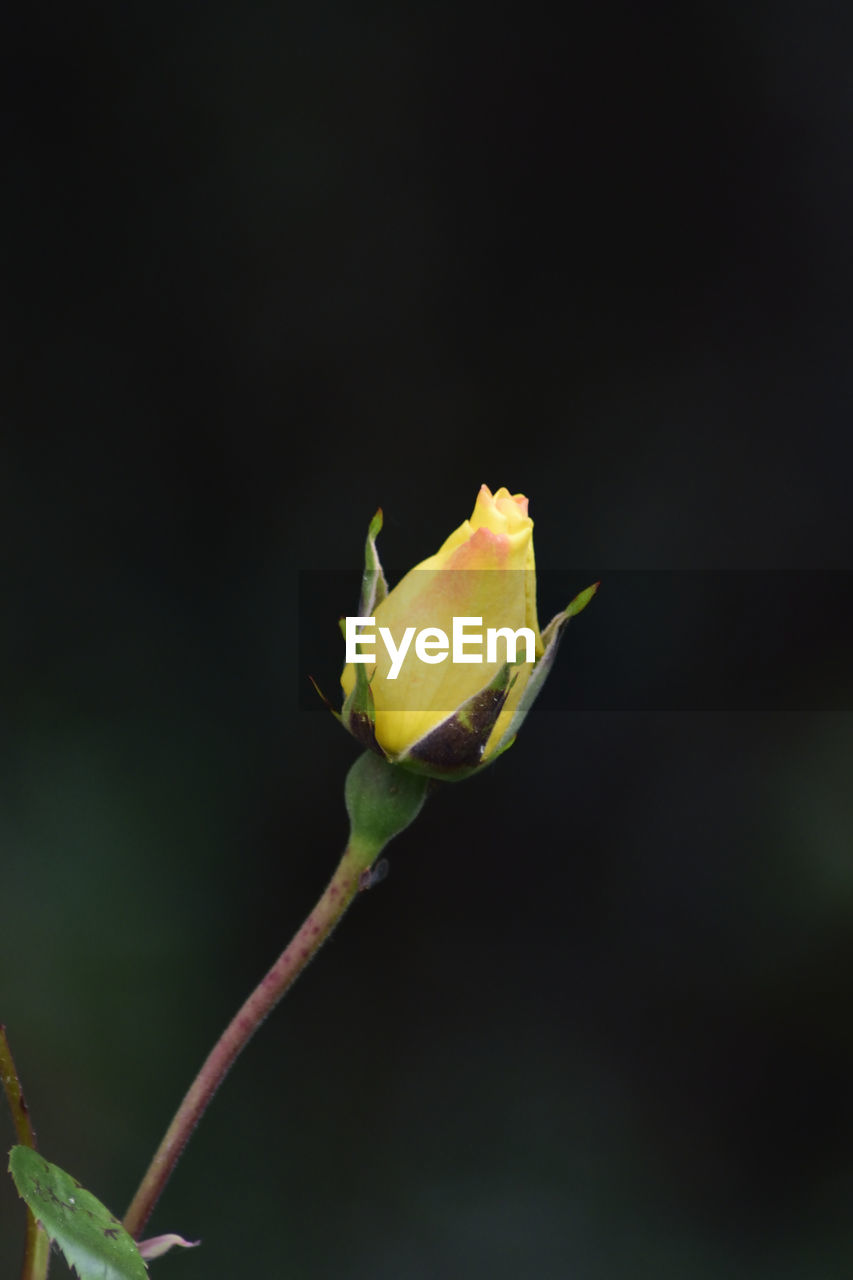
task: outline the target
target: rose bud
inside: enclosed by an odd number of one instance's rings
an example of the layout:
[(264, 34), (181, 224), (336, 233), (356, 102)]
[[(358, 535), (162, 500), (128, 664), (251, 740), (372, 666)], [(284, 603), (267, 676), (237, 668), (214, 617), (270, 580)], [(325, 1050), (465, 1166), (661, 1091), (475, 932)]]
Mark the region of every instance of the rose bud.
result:
[(369, 527), (359, 615), (346, 618), (347, 662), (340, 680), (346, 697), (340, 719), (355, 737), (391, 762), (437, 778), (463, 778), (492, 761), (510, 745), (550, 669), (565, 622), (587, 605), (599, 584), (586, 589), (540, 633), (536, 605), (536, 580), (531, 521), (527, 498), (500, 488), (494, 495), (482, 485), (472, 516), (449, 536), (437, 553), (413, 568), (389, 593), (374, 543), (381, 526), (381, 511)]

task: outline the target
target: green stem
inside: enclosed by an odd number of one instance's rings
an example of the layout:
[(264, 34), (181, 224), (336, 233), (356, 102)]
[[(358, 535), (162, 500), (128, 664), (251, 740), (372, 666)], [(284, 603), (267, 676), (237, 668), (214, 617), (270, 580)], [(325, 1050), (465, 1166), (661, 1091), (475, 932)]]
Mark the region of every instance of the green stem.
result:
[[(36, 1151), (36, 1137), (6, 1034), (5, 1026), (0, 1023), (0, 1078), (12, 1116), (18, 1142)], [(50, 1242), (45, 1232), (41, 1230), (31, 1210), (27, 1207), (25, 1249), (21, 1280), (46, 1280), (48, 1274)]]
[(261, 1024), (330, 935), (356, 896), (363, 876), (375, 856), (375, 850), (366, 851), (362, 842), (351, 840), (327, 888), (292, 940), (231, 1021), (205, 1061), (177, 1111), (125, 1215), (124, 1226), (132, 1236), (138, 1237), (148, 1220), (190, 1136), (236, 1058)]

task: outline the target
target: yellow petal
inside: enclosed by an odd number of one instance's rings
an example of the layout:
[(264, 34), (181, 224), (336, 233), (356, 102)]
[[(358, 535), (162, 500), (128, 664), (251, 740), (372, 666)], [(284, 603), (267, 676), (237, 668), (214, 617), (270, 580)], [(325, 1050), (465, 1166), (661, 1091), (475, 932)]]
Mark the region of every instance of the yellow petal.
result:
[[(536, 612), (535, 566), (532, 537), (533, 523), (528, 514), (528, 499), (502, 488), (493, 495), (485, 484), (480, 489), (472, 516), (448, 537), (437, 553), (414, 567), (376, 608), (376, 662), (366, 667), (376, 710), (376, 739), (390, 757), (399, 756), (487, 684), (505, 662), (503, 643), (499, 641), (496, 662), (454, 662), (450, 652), (443, 662), (430, 664), (416, 657), (414, 638), (396, 679), (390, 679), (391, 660), (378, 632), (379, 627), (388, 628), (398, 648), (407, 628), (438, 628), (452, 639), (454, 618), (481, 618), (481, 626), (468, 629), (485, 633), (488, 628), (528, 628), (534, 632), (537, 659), (543, 651)], [(496, 744), (510, 719), (533, 667), (525, 662), (517, 667), (515, 682), (489, 741)], [(354, 685), (354, 669), (348, 664), (340, 680), (347, 695)]]

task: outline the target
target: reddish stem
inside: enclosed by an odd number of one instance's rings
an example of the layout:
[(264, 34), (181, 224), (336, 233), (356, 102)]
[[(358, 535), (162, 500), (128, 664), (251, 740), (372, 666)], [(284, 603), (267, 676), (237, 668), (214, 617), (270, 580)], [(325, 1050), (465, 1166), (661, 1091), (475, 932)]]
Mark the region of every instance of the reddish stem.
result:
[(207, 1058), (179, 1107), (125, 1215), (124, 1226), (132, 1236), (138, 1237), (145, 1226), (191, 1134), (238, 1055), (261, 1024), (330, 935), (358, 892), (363, 875), (371, 859), (350, 843), (329, 885), (288, 946), (248, 998), (227, 1027)]

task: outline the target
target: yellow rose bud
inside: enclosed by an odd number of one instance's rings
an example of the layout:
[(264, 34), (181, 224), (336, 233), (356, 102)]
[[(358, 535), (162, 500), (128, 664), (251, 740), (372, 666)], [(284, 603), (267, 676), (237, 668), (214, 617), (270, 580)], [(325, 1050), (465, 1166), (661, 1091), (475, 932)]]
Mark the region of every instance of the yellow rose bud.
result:
[[(544, 643), (537, 620), (535, 562), (527, 498), (502, 488), (494, 494), (483, 484), (472, 515), (444, 543), (437, 553), (413, 568), (387, 595), (374, 543), (382, 517), (370, 525), (360, 615), (345, 622), (354, 660), (347, 662), (341, 678), (345, 699), (342, 717), (350, 731), (389, 760), (437, 777), (460, 777), (480, 768), (509, 746), (550, 665), (562, 625), (571, 614), (568, 609), (550, 625)], [(573, 604), (570, 612), (579, 612), (595, 588)]]

